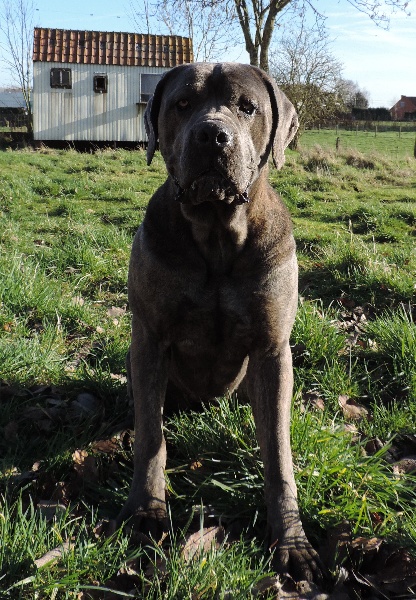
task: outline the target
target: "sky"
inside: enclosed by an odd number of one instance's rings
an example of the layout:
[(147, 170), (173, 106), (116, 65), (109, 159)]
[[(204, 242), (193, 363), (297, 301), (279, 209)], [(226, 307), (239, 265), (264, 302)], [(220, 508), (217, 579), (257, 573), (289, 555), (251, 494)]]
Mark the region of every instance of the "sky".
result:
[[(376, 107), (383, 106), (389, 108), (403, 95), (416, 97), (416, 0), (409, 1), (409, 9), (414, 12), (409, 18), (402, 13), (393, 14), (388, 32), (376, 26), (369, 18), (350, 5), (347, 0), (316, 0), (315, 6), (326, 18), (326, 24), (332, 44), (331, 48), (332, 54), (345, 66), (340, 76), (355, 82), (369, 93), (370, 106)], [(132, 18), (131, 1), (138, 5), (141, 0), (33, 0), (35, 9), (35, 25), (44, 27), (89, 30), (135, 32), (136, 28)], [(237, 60), (248, 63), (248, 56), (242, 45), (229, 55), (224, 56), (224, 60)], [(0, 87), (10, 85), (10, 78), (0, 61)], [(157, 33), (157, 22), (152, 33)]]

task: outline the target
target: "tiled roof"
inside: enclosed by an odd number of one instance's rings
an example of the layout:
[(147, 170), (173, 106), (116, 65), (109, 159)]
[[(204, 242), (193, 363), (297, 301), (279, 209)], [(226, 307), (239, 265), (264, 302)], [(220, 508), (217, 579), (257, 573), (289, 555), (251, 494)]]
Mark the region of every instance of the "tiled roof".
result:
[(84, 31), (42, 28), (34, 28), (33, 60), (47, 62), (81, 63), (85, 64), (137, 66), (173, 67), (179, 64), (193, 62), (192, 40), (186, 37), (113, 32)]

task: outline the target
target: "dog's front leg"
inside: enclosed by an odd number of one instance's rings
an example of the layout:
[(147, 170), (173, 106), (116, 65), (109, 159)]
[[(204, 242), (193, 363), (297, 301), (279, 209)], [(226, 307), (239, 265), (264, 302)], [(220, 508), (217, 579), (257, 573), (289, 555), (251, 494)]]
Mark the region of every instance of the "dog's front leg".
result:
[(117, 520), (119, 527), (124, 521), (131, 519), (130, 523), (132, 527), (157, 538), (166, 527), (165, 481), (164, 472), (166, 461), (166, 446), (163, 434), (163, 411), (168, 375), (168, 359), (159, 342), (137, 318), (133, 317), (132, 330), (132, 341), (129, 354), (130, 369), (128, 368), (130, 390), (133, 394), (135, 413), (134, 474), (129, 496)]
[(274, 564), (279, 572), (289, 572), (298, 579), (320, 579), (321, 573), (319, 557), (307, 539), (300, 519), (297, 498), (297, 491), (293, 471), (290, 437), (290, 419), (293, 378), (291, 350), (288, 341), (273, 353), (265, 356), (258, 352), (250, 356), (246, 379), (247, 389), (252, 407), (260, 449), (264, 466), (266, 506), (271, 545), (275, 549)]

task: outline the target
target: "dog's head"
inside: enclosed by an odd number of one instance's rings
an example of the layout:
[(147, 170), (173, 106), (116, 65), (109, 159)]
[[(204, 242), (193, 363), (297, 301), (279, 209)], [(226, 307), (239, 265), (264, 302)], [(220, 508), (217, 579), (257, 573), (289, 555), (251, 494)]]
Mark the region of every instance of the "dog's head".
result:
[(284, 165), (284, 151), (296, 133), (298, 122), (294, 107), (269, 76), (261, 70), (249, 65), (230, 63), (217, 64), (205, 63), (196, 63), (176, 67), (164, 75), (157, 86), (154, 95), (148, 104), (145, 115), (145, 123), (148, 136), (148, 165), (151, 161), (158, 141), (169, 173), (176, 182), (184, 201), (198, 203), (207, 200), (221, 200), (228, 203), (246, 200), (250, 187), (266, 164), (271, 153), (277, 169)]

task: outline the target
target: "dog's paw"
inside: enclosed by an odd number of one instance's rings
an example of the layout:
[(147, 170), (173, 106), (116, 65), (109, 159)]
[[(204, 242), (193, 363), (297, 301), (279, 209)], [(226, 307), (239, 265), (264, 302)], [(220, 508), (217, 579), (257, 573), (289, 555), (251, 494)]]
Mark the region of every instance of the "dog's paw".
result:
[(270, 549), (274, 551), (273, 562), (273, 566), (278, 573), (288, 573), (296, 580), (300, 581), (305, 580), (320, 583), (325, 579), (325, 568), (319, 556), (310, 543), (303, 531), (284, 535), (280, 542), (277, 539)]
[(117, 518), (116, 522), (118, 528), (122, 527), (131, 535), (133, 540), (137, 543), (146, 544), (159, 542), (165, 538), (169, 530), (169, 522), (165, 511), (161, 509), (150, 509), (146, 510), (136, 510), (133, 514), (127, 515), (124, 509)]

